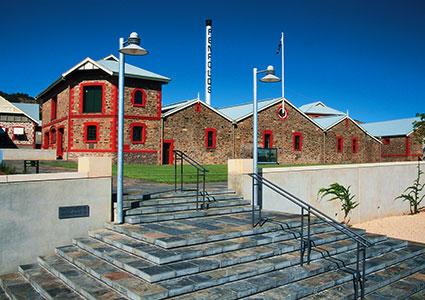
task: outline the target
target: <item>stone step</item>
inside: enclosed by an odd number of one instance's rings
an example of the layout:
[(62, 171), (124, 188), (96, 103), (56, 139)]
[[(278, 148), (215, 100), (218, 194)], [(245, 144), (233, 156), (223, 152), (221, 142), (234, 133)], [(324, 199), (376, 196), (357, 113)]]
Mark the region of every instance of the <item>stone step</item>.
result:
[[(300, 244), (299, 240), (292, 239), (288, 241), (269, 243), (268, 245), (253, 247), (242, 249), (229, 249), (230, 253), (212, 255), (206, 253), (210, 247), (210, 244), (201, 245), (205, 248), (198, 247), (199, 251), (194, 251), (189, 248), (193, 247), (184, 247), (178, 249), (181, 254), (181, 260), (196, 257), (199, 259), (193, 259), (161, 265), (156, 264), (131, 254), (127, 251), (123, 251), (94, 239), (87, 238), (75, 239), (74, 244), (86, 251), (95, 255), (129, 272), (150, 282), (155, 282), (214, 269), (220, 268), (279, 255), (297, 250), (299, 250)], [(315, 245), (320, 245), (347, 238), (344, 234), (336, 232), (329, 232), (311, 236)], [(133, 247), (130, 252), (135, 253)], [(151, 254), (156, 256), (156, 251)]]
[[(388, 299), (405, 299), (424, 289), (425, 289), (425, 270), (422, 270), (385, 286), (367, 295), (365, 299), (369, 300)], [(419, 261), (419, 258), (413, 259), (408, 262), (405, 262), (398, 268), (402, 269), (393, 270), (396, 272), (392, 272), (391, 268), (384, 271), (380, 275), (385, 278), (388, 278), (391, 274), (393, 279), (404, 275), (400, 273), (402, 270), (404, 274), (409, 273), (418, 268), (423, 268), (425, 258), (423, 255), (421, 261)], [(368, 289), (370, 289), (370, 284), (367, 285)], [(402, 268), (408, 266), (412, 268)], [(418, 266), (417, 263), (423, 264)]]
[[(333, 260), (328, 260), (321, 263), (330, 267), (324, 270), (327, 273), (317, 272), (317, 260), (303, 270), (299, 266), (299, 270), (295, 271), (296, 277), (301, 273), (306, 271), (315, 276), (308, 277), (304, 279), (296, 278), (289, 283), (272, 281), (270, 286), (265, 285), (260, 288), (267, 291), (256, 290), (261, 293), (247, 299), (296, 299), (306, 297), (306, 299), (353, 299), (354, 293), (353, 280), (353, 275), (343, 270), (348, 268), (355, 269), (355, 251), (349, 258), (346, 254), (335, 256)], [(391, 265), (403, 265), (409, 258), (411, 263), (424, 263), (425, 255), (425, 248), (417, 245), (408, 245), (405, 247), (394, 251), (390, 251), (381, 255), (372, 255), (369, 253), (374, 247), (368, 248), (366, 267), (366, 274), (381, 270), (385, 273)], [(345, 294), (337, 289), (335, 286), (344, 283), (344, 288)], [(368, 275), (366, 278), (366, 287), (373, 285)], [(327, 289), (332, 289), (337, 292), (332, 293), (320, 292)], [(255, 279), (261, 281), (266, 279), (260, 277)], [(344, 263), (336, 261), (335, 259), (341, 259)], [(249, 282), (254, 281), (253, 277)], [(341, 269), (339, 266), (345, 266)]]
[[(280, 224), (286, 229), (290, 230), (292, 228), (299, 227), (301, 223), (299, 216), (282, 213), (274, 213), (275, 216), (279, 216), (279, 220), (282, 220), (279, 224), (268, 222), (262, 226), (253, 228), (251, 222), (251, 213), (241, 213), (239, 214), (218, 216), (169, 221), (153, 224), (138, 224), (134, 225), (128, 224), (116, 225), (112, 223), (105, 223), (105, 227), (110, 230), (121, 233), (139, 240), (165, 248), (172, 248), (209, 242), (235, 238), (268, 232), (278, 231), (282, 230)], [(316, 224), (320, 222), (312, 218), (312, 224)], [(267, 211), (262, 214), (268, 216)]]
[(200, 210), (191, 210), (179, 212), (165, 213), (159, 213), (146, 215), (125, 216), (125, 222), (131, 224), (149, 223), (167, 221), (179, 219), (197, 218), (209, 216), (214, 216), (247, 212), (251, 211), (252, 209), (250, 205), (240, 205), (238, 206), (229, 207), (221, 208), (215, 208)]
[(6, 295), (2, 287), (0, 285), (0, 300), (9, 300), (9, 299)]
[(421, 300), (425, 299), (425, 288), (408, 297), (405, 299), (412, 300)]
[(84, 299), (67, 286), (60, 280), (37, 264), (29, 264), (27, 265), (22, 265), (19, 267), (19, 271), (23, 277), (25, 277), (38, 292), (46, 299), (65, 299), (69, 300)]
[[(176, 192), (173, 190), (163, 192), (147, 194), (141, 193), (137, 193), (129, 194), (124, 196), (124, 201), (129, 200), (141, 200), (158, 199), (177, 198), (192, 197), (196, 197), (197, 192), (193, 190), (187, 191), (178, 191)], [(211, 196), (226, 195), (236, 195), (235, 191), (230, 189), (207, 189), (207, 194)]]
[[(321, 252), (313, 251), (311, 257), (313, 261), (309, 265), (305, 264), (303, 267), (299, 265), (300, 261), (299, 252), (295, 252), (286, 254), (276, 257), (265, 259), (254, 264), (252, 263), (224, 269), (217, 270), (218, 272), (211, 271), (200, 274), (215, 279), (214, 284), (211, 284), (212, 280), (207, 281), (209, 289), (197, 292), (200, 289), (197, 285), (187, 285), (180, 289), (175, 288), (171, 291), (172, 295), (182, 294), (197, 291), (194, 293), (177, 298), (180, 299), (217, 299), (221, 297), (233, 299), (236, 297), (242, 297), (297, 280), (303, 279), (321, 272), (327, 271), (333, 267), (337, 269), (337, 265), (329, 262), (329, 256), (334, 256), (349, 261), (355, 258), (355, 253), (356, 243), (347, 240), (343, 240), (323, 246)], [(368, 253), (369, 257), (394, 250), (406, 244), (404, 243), (393, 243), (385, 241), (376, 246)], [(176, 279), (159, 283), (163, 286), (167, 287), (167, 285), (178, 287), (182, 285)], [(195, 281), (192, 275), (183, 279)]]
[[(54, 255), (54, 256), (39, 257), (38, 261), (40, 265), (60, 279), (86, 299), (95, 300), (122, 300), (126, 299), (125, 297), (98, 280), (94, 278), (58, 256)], [(110, 278), (114, 276), (114, 274), (109, 274)], [(125, 277), (120, 279), (125, 280)]]
[[(55, 249), (59, 255), (88, 273), (103, 281), (110, 286), (124, 293), (132, 299), (143, 299), (137, 294), (147, 296), (139, 293), (139, 289), (146, 291), (149, 295), (149, 299), (162, 299), (165, 297), (177, 295), (190, 292), (194, 290), (218, 285), (226, 282), (238, 280), (257, 275), (299, 264), (299, 253), (295, 252), (282, 255), (257, 261), (240, 264), (236, 266), (232, 266), (174, 279), (162, 281), (158, 283), (149, 283), (75, 246), (66, 246)], [(326, 245), (327, 254), (319, 253), (313, 254), (312, 258), (316, 259), (326, 255), (331, 255), (347, 251), (356, 247), (355, 243), (346, 240), (342, 240)], [(406, 243), (397, 241), (397, 243), (389, 243), (383, 242), (380, 248), (373, 251), (368, 251), (370, 255), (376, 254), (377, 251), (388, 251)], [(382, 236), (369, 236), (370, 239), (382, 239)], [(109, 275), (114, 274), (113, 278)], [(125, 281), (120, 279), (125, 278)]]
[[(235, 299), (246, 297), (251, 300), (270, 299), (297, 299), (324, 288), (330, 287), (336, 284), (335, 274), (343, 276), (343, 281), (348, 281), (352, 279), (352, 275), (343, 270), (344, 267), (353, 267), (356, 259), (356, 251), (353, 250), (329, 257), (328, 251), (325, 246), (321, 252), (316, 247), (315, 250), (312, 262), (303, 266), (296, 264), (267, 273), (238, 279), (237, 281), (179, 297), (175, 299), (216, 299), (220, 296), (224, 299)], [(406, 252), (405, 247), (406, 243), (392, 240), (388, 240), (369, 248), (367, 254), (367, 258), (371, 263), (369, 269), (373, 270), (384, 268), (388, 265), (414, 256), (424, 252), (424, 249), (415, 247)], [(322, 298), (320, 299), (341, 299), (340, 298)], [(352, 249), (356, 249), (354, 242)]]
[(33, 288), (31, 284), (24, 279), (19, 273), (13, 273), (9, 274), (0, 276), (0, 286), (4, 291), (5, 295), (10, 299), (15, 300), (29, 300), (27, 299), (36, 300), (43, 300), (44, 298)]
[[(110, 230), (101, 230), (90, 232), (90, 236), (103, 242), (136, 255), (157, 264), (162, 264), (211, 255), (263, 245), (294, 239), (300, 237), (300, 227), (287, 231), (280, 230), (242, 237), (211, 242), (205, 241), (205, 243), (189, 246), (183, 246), (176, 249), (165, 249), (136, 239), (126, 235), (120, 234)], [(323, 224), (316, 224), (311, 227), (311, 234), (324, 233), (334, 231), (333, 227)]]
[[(187, 204), (196, 203), (197, 200), (196, 197), (181, 197), (179, 198), (168, 198), (158, 199), (142, 200), (138, 200), (124, 201), (124, 208), (129, 209), (148, 206), (165, 205), (183, 204)], [(210, 197), (211, 203), (234, 200), (243, 200), (245, 198), (233, 195), (219, 195)], [(199, 203), (202, 203), (202, 198), (199, 198)], [(250, 203), (250, 201), (245, 200), (246, 202)]]
[[(126, 216), (141, 215), (147, 216), (146, 215), (162, 213), (170, 213), (196, 210), (197, 206), (196, 202), (189, 202), (191, 203), (168, 204), (159, 204), (151, 206), (144, 206), (136, 208), (128, 209), (124, 212)], [(227, 199), (209, 203), (205, 202), (208, 205), (209, 209), (214, 208), (226, 208), (236, 206), (243, 206), (250, 205), (250, 202), (245, 200), (235, 199)], [(202, 200), (198, 204), (198, 209), (201, 209)]]

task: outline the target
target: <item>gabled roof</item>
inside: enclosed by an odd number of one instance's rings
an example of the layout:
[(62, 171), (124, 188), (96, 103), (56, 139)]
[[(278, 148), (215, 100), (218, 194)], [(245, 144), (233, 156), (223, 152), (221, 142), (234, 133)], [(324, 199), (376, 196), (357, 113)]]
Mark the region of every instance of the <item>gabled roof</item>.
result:
[(0, 96), (0, 113), (17, 114), (22, 114), (24, 115), (33, 121), (38, 124), (39, 122), (38, 118), (34, 119), (31, 115), (27, 114), (26, 112), (22, 110), (18, 107), (13, 104), (6, 99), (4, 97)]
[[(101, 70), (112, 76), (118, 76), (119, 64), (118, 60), (115, 56), (111, 54), (103, 59), (96, 61), (88, 57), (83, 60), (65, 72), (54, 82), (48, 87), (39, 94), (36, 98), (40, 97), (46, 93), (72, 73), (78, 70)], [(162, 82), (163, 83), (168, 83), (171, 79), (161, 75), (140, 68), (130, 64), (125, 63), (125, 76), (128, 77), (144, 79)]]
[[(233, 123), (233, 120), (228, 116), (211, 106), (197, 98), (195, 99), (183, 101), (173, 104), (167, 106), (162, 109), (162, 116), (163, 118), (169, 116), (190, 106), (196, 103), (199, 103), (204, 106), (210, 109), (219, 115)], [(165, 113), (164, 111), (165, 108)]]
[(330, 115), (346, 115), (342, 112), (327, 106), (322, 102), (321, 101), (317, 101), (311, 103), (305, 104), (299, 107), (300, 110), (307, 114), (311, 114)]
[(408, 135), (413, 132), (413, 121), (420, 121), (420, 118), (403, 118), (405, 119), (387, 120), (389, 121), (376, 122), (364, 123), (360, 125), (372, 135), (377, 137), (396, 136), (404, 136)]
[[(252, 101), (243, 104), (230, 106), (217, 109), (221, 112), (227, 115), (235, 121), (237, 122), (253, 114), (253, 103)], [(278, 100), (282, 101), (281, 97), (280, 99), (272, 98), (274, 99), (261, 100), (263, 101), (258, 101), (258, 111), (260, 111), (272, 103), (274, 104), (275, 103), (279, 102)]]
[(15, 106), (24, 112), (34, 120), (36, 120), (39, 125), (41, 124), (40, 115), (40, 108), (39, 104), (25, 103), (14, 103)]

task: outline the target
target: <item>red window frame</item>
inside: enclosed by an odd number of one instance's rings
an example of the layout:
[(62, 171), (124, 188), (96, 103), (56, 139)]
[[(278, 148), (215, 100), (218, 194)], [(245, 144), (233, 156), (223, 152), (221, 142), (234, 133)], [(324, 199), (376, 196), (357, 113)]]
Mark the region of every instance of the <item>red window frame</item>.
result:
[(51, 131), (46, 131), (44, 132), (43, 141), (43, 147), (44, 149), (48, 149), (49, 148), (50, 132)]
[[(145, 107), (147, 100), (147, 95), (145, 90), (141, 88), (134, 88), (131, 95), (131, 101), (133, 106), (136, 107)], [(141, 104), (135, 103), (135, 95), (137, 91), (141, 91), (142, 93), (142, 102)]]
[[(336, 139), (336, 149), (337, 153), (342, 153), (344, 148), (344, 140), (342, 136), (337, 136)], [(341, 147), (338, 146), (342, 145), (341, 146)]]
[[(302, 151), (303, 143), (303, 136), (301, 132), (293, 132), (292, 137), (292, 147), (294, 152), (298, 152)], [(296, 137), (299, 137), (299, 149), (296, 149)]]
[(51, 102), (51, 107), (50, 116), (51, 120), (55, 120), (57, 117), (57, 96), (53, 96), (55, 97), (52, 97)]
[(358, 153), (358, 149), (359, 147), (358, 143), (358, 139), (357, 137), (353, 137), (351, 140), (351, 145), (352, 153), (354, 154)]
[(279, 113), (282, 108), (282, 105), (279, 105), (277, 110), (276, 113), (279, 119), (281, 120), (285, 120), (288, 116), (288, 111), (286, 107), (285, 108), (285, 115), (282, 117)]
[(199, 102), (195, 104), (195, 111), (197, 112), (201, 112), (202, 108), (201, 103)]
[[(205, 148), (208, 149), (214, 149), (216, 148), (217, 140), (217, 130), (214, 128), (206, 128), (205, 131)], [(209, 132), (212, 132), (212, 144), (210, 147), (208, 144), (208, 136)]]
[(263, 142), (263, 148), (265, 148), (266, 138), (267, 133), (270, 137), (269, 149), (272, 148), (273, 148), (273, 131), (271, 130), (265, 130), (264, 129), (262, 138)]
[[(80, 114), (104, 114), (105, 112), (105, 100), (106, 94), (105, 96), (106, 88), (106, 83), (104, 82), (83, 82), (79, 84), (79, 110)], [(84, 91), (84, 87), (86, 87), (87, 86), (101, 86), (102, 88), (102, 98), (101, 103), (102, 101), (102, 107), (101, 112), (93, 113), (84, 113), (83, 111)]]
[[(83, 124), (84, 134), (83, 132), (84, 138), (84, 142), (87, 143), (97, 143), (99, 140), (99, 123), (97, 122), (87, 122)], [(87, 131), (89, 126), (95, 126), (96, 128), (96, 139), (94, 140), (88, 140), (88, 133)]]
[[(144, 144), (146, 141), (146, 128), (147, 128), (146, 124), (138, 122), (134, 123), (131, 123), (130, 128), (130, 139), (132, 144)], [(142, 139), (141, 141), (137, 141), (133, 140), (133, 133), (134, 127), (142, 127)]]
[(55, 127), (51, 127), (49, 131), (49, 141), (50, 145), (55, 145), (56, 143), (56, 134), (57, 132)]
[(385, 145), (389, 145), (391, 143), (391, 139), (389, 138), (384, 138), (383, 141), (384, 146)]

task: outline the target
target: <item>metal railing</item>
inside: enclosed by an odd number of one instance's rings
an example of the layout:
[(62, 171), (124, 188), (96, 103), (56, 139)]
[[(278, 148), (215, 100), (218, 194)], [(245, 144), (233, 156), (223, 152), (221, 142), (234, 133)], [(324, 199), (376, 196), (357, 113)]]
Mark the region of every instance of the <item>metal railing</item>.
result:
[[(190, 165), (196, 169), (196, 209), (199, 210), (199, 200), (202, 196), (202, 203), (200, 206), (201, 209), (205, 209), (210, 206), (206, 203), (206, 196), (209, 202), (208, 192), (207, 194), (205, 185), (206, 181), (206, 173), (209, 171), (199, 163), (180, 150), (173, 150), (174, 156), (174, 170), (175, 168), (174, 177), (174, 191), (180, 190), (181, 191), (195, 190), (193, 189), (184, 189), (184, 168), (185, 162)], [(180, 182), (178, 182), (178, 166), (180, 166)]]
[[(312, 206), (289, 192), (283, 189), (259, 174), (253, 173), (248, 174), (252, 179), (252, 195), (254, 195), (254, 189), (259, 187), (262, 184), (301, 208), (300, 247), (300, 264), (303, 265), (306, 253), (307, 254), (306, 261), (308, 265), (310, 263), (311, 249), (313, 245), (311, 237), (311, 214), (320, 220), (338, 230), (357, 243), (356, 252), (357, 250), (356, 265), (356, 269), (349, 272), (353, 274), (354, 292), (355, 299), (359, 298), (359, 287), (361, 299), (364, 299), (365, 293), (365, 272), (366, 248), (375, 245), (359, 234), (350, 229)], [(262, 202), (256, 210), (254, 202), (252, 200), (252, 227), (261, 226), (268, 222), (274, 222), (272, 219), (262, 218)], [(307, 219), (307, 232), (305, 235), (305, 216)], [(255, 220), (255, 212), (258, 211), (258, 221)], [(284, 228), (281, 223), (280, 225), (283, 230)]]

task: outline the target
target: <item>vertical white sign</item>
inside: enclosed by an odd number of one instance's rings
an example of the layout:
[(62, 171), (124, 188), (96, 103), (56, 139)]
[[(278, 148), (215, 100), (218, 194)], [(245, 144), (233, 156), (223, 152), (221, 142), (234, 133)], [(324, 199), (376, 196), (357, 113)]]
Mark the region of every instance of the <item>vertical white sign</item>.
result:
[(212, 20), (206, 20), (206, 53), (205, 78), (205, 100), (208, 105), (211, 105), (211, 42), (212, 24)]

